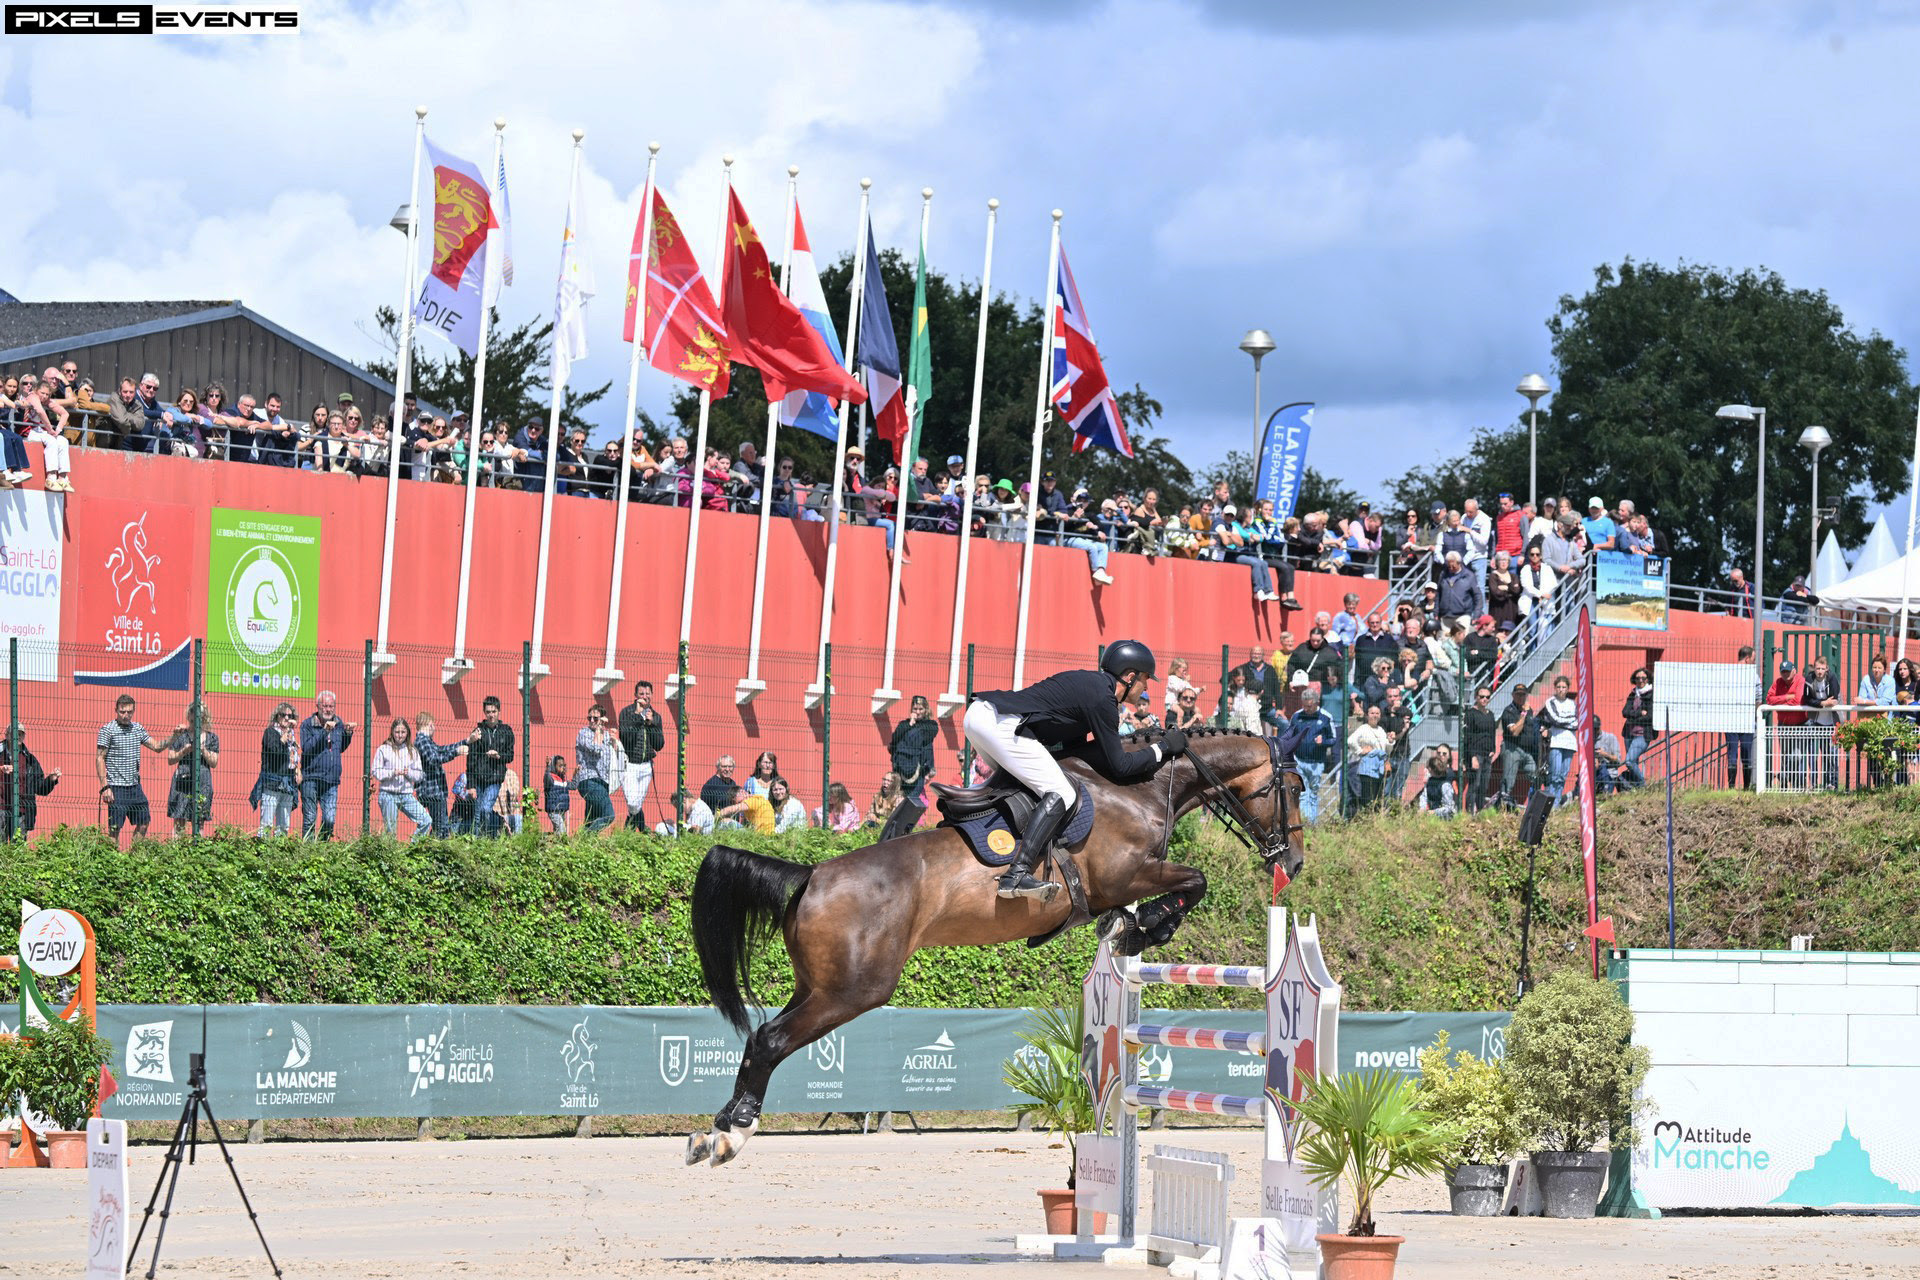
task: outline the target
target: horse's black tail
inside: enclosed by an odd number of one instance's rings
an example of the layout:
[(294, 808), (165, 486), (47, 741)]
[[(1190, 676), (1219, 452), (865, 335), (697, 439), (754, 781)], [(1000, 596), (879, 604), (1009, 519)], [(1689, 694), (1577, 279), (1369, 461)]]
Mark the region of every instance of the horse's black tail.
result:
[(754, 1001), (750, 972), (754, 953), (783, 922), (788, 907), (808, 882), (814, 868), (722, 845), (714, 845), (702, 861), (693, 891), (691, 918), (694, 939), (706, 987), (718, 1011), (744, 1036), (749, 1030), (748, 1000)]

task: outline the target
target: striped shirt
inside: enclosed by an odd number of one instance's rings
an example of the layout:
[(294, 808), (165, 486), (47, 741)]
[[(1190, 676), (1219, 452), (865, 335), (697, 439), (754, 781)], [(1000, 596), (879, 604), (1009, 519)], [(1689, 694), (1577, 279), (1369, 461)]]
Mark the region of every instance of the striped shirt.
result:
[(97, 748), (105, 751), (105, 771), (108, 784), (115, 786), (134, 786), (140, 784), (140, 757), (142, 748), (149, 736), (147, 730), (136, 720), (123, 729), (116, 719), (103, 725), (98, 735)]

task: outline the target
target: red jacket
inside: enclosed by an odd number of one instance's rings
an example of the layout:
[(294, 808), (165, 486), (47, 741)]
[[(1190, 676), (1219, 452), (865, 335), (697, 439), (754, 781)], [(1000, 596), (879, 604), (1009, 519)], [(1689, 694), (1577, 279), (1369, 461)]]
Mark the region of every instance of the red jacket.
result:
[[(1765, 704), (1771, 706), (1801, 706), (1804, 690), (1804, 679), (1796, 672), (1792, 677), (1777, 677), (1767, 689), (1764, 700)], [(1801, 726), (1807, 723), (1808, 715), (1804, 710), (1779, 712), (1772, 718), (1779, 727)]]
[(1517, 557), (1523, 554), (1529, 520), (1524, 511), (1517, 508), (1497, 518), (1495, 534), (1495, 550), (1508, 552), (1510, 556)]

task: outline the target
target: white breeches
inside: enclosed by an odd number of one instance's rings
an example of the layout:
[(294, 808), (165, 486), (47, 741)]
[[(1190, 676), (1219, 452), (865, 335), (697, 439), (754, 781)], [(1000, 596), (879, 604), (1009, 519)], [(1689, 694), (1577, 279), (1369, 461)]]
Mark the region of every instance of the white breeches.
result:
[(70, 470), (70, 445), (63, 435), (36, 426), (26, 438), (42, 445), (45, 471), (52, 475), (60, 475)]
[(1002, 715), (989, 703), (977, 700), (969, 705), (962, 722), (968, 741), (980, 755), (1022, 782), (1038, 795), (1055, 794), (1071, 809), (1077, 803), (1077, 791), (1051, 753), (1037, 739), (1016, 733), (1022, 719), (1017, 715)]

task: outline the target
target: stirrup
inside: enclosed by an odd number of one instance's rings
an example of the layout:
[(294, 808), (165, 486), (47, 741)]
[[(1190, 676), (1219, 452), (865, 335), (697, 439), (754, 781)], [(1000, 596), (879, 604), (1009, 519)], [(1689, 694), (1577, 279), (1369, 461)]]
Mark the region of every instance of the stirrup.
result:
[(1036, 880), (1030, 872), (1009, 870), (1000, 877), (997, 889), (997, 896), (1004, 899), (1023, 898), (1036, 898), (1044, 902), (1050, 902), (1060, 889), (1058, 882)]

